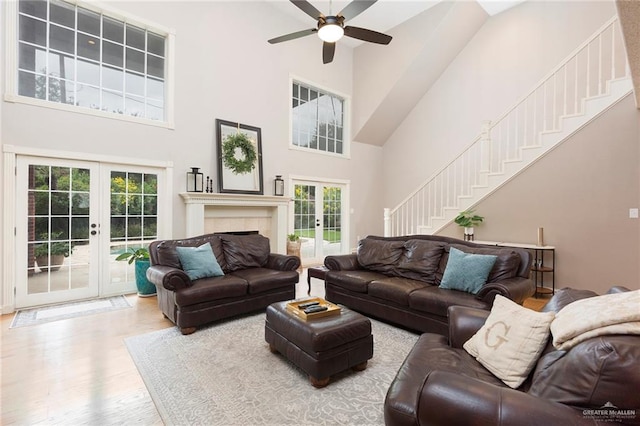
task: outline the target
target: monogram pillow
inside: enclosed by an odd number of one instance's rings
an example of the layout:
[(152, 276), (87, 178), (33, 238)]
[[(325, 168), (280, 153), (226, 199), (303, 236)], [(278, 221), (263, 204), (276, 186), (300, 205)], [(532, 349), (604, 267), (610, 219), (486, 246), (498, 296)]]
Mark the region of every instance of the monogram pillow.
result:
[(502, 296), (497, 295), (490, 313), (483, 327), (463, 345), (463, 348), (487, 369), (511, 388), (518, 388), (525, 380), (535, 365), (548, 340), (550, 325), (556, 315), (552, 312), (538, 312), (525, 308)]

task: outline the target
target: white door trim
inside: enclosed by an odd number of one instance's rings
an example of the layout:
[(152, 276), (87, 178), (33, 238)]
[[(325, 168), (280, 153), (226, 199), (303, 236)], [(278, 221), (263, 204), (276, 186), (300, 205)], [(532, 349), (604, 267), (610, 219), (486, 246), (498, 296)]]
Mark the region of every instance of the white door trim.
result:
[[(304, 176), (302, 175), (289, 175), (287, 178), (287, 185), (289, 197), (293, 200), (295, 199), (294, 189), (295, 183), (306, 182), (311, 184), (328, 186), (333, 185), (339, 185), (344, 187), (341, 217), (342, 217), (342, 237), (341, 246), (343, 254), (349, 253), (350, 249), (350, 221), (351, 217), (350, 200), (350, 188), (351, 182), (350, 180), (330, 178)], [(294, 201), (289, 205), (289, 227), (288, 234), (294, 232)]]
[(163, 226), (158, 228), (158, 239), (171, 238), (172, 233), (173, 213), (172, 199), (173, 189), (173, 161), (166, 161), (150, 160), (76, 152), (50, 150), (12, 145), (2, 145), (3, 155), (3, 204), (10, 208), (3, 208), (3, 229), (2, 272), (0, 288), (2, 295), (1, 314), (15, 312), (16, 252), (16, 219), (15, 215), (16, 191), (16, 178), (17, 156), (22, 155), (62, 159), (92, 161), (100, 163), (108, 163), (148, 167), (165, 168), (166, 177), (164, 204), (157, 206), (165, 211)]

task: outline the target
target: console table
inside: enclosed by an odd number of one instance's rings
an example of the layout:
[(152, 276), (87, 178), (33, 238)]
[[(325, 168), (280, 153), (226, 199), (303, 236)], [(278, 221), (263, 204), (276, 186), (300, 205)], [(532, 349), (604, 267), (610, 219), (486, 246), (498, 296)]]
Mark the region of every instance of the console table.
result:
[[(536, 290), (535, 297), (539, 294), (555, 294), (555, 270), (556, 266), (555, 251), (555, 246), (540, 246), (533, 244), (529, 244), (505, 242), (479, 241), (473, 241), (474, 243), (479, 244), (528, 249), (532, 251), (534, 255), (534, 260), (532, 268), (534, 282), (536, 286)], [(544, 287), (545, 278), (545, 274), (551, 275), (551, 288)], [(545, 263), (545, 257), (547, 261), (550, 256), (551, 263)], [(544, 255), (550, 253), (549, 257)]]

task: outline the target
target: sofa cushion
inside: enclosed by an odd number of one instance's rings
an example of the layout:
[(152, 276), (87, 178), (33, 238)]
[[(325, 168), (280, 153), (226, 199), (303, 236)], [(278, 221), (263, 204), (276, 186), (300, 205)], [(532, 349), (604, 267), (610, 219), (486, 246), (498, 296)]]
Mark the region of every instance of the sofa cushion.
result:
[(368, 284), (372, 281), (386, 278), (387, 276), (382, 273), (364, 270), (359, 270), (331, 271), (331, 270), (327, 272), (325, 280), (329, 283), (337, 285), (350, 291), (361, 293), (366, 293), (368, 289)]
[(444, 252), (445, 243), (437, 241), (412, 239), (404, 242), (404, 250), (403, 254), (400, 258), (396, 272), (400, 276), (407, 278), (423, 281), (431, 285), (435, 285), (435, 274), (438, 268), (440, 260)]
[(182, 268), (192, 281), (202, 278), (220, 276), (224, 274), (214, 255), (211, 245), (209, 243), (205, 243), (198, 247), (183, 247), (177, 246), (176, 250), (182, 266)]
[(460, 244), (452, 244), (449, 246), (445, 246), (445, 250), (441, 258), (436, 277), (436, 285), (440, 284), (445, 271), (449, 256), (449, 250), (453, 247), (465, 253), (493, 255), (497, 256), (496, 261), (487, 278), (487, 282), (494, 282), (501, 280), (516, 277), (520, 263), (520, 257), (518, 253), (509, 248), (487, 247), (473, 247)]
[(393, 275), (399, 260), (403, 253), (404, 249), (404, 241), (382, 240), (366, 238), (359, 242), (357, 253), (357, 258), (358, 262), (363, 268), (383, 273), (387, 275)]
[(464, 291), (469, 293), (476, 294), (487, 281), (487, 278), (498, 256), (490, 255), (465, 253), (453, 247), (450, 250), (449, 257), (440, 286), (440, 288)]
[(220, 234), (219, 237), (222, 242), (222, 246), (226, 263), (226, 267), (225, 272), (231, 272), (242, 269), (264, 267), (267, 263), (269, 258), (270, 248), (269, 239), (259, 234), (242, 235)]
[(179, 306), (186, 306), (203, 303), (216, 300), (246, 295), (247, 294), (248, 284), (244, 279), (230, 275), (227, 275), (218, 277), (204, 278), (194, 281), (191, 287), (184, 288), (175, 293), (175, 303)]
[(394, 302), (400, 305), (407, 306), (409, 305), (409, 295), (415, 290), (426, 287), (428, 284), (420, 281), (399, 277), (388, 277), (383, 279), (375, 280), (369, 283), (368, 288), (368, 294), (374, 297)]
[(547, 342), (550, 326), (555, 314), (550, 312), (538, 312), (525, 308), (502, 296), (497, 295), (488, 318), (480, 330), (463, 345), (464, 349), (486, 368), (511, 388), (518, 388), (525, 380), (535, 365)]
[(486, 255), (493, 255), (497, 256), (496, 262), (490, 272), (487, 281), (492, 282), (515, 277), (517, 273), (520, 262), (520, 257), (516, 252), (509, 248), (477, 247), (471, 247), (463, 245), (458, 245), (454, 244), (450, 246), (466, 253)]
[(640, 369), (636, 367), (640, 358), (640, 336), (626, 335), (596, 337), (580, 343), (568, 351), (553, 351), (541, 357), (532, 376), (531, 386), (527, 392), (533, 396), (576, 407), (589, 408), (600, 408), (609, 402), (622, 409), (640, 407), (640, 395), (637, 391), (621, 392), (620, 384), (624, 383), (624, 389), (640, 389)]
[(175, 247), (197, 247), (207, 242), (211, 245), (214, 254), (218, 263), (224, 271), (226, 264), (221, 241), (218, 236), (211, 234), (203, 235), (203, 236), (179, 240), (165, 240), (160, 242), (157, 247), (158, 264), (168, 266), (175, 268), (182, 269), (182, 266)]
[(281, 271), (263, 268), (250, 268), (234, 271), (233, 275), (244, 279), (248, 284), (248, 293), (253, 294), (267, 292), (278, 288), (289, 287), (297, 283), (299, 279), (299, 275), (297, 271)]
[(443, 289), (437, 286), (427, 286), (427, 287), (416, 290), (411, 293), (409, 297), (409, 307), (412, 309), (443, 317), (446, 317), (449, 306), (457, 305), (487, 310), (489, 310), (491, 306), (469, 293), (455, 290)]

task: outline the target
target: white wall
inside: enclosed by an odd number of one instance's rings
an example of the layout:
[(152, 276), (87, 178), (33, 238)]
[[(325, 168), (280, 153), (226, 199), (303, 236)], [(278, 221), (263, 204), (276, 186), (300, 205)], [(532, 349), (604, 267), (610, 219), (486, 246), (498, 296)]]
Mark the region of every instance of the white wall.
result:
[[(217, 177), (215, 118), (261, 127), (262, 132), (264, 193), (271, 196), (275, 174), (306, 176), (350, 180), (353, 211), (349, 243), (353, 246), (357, 235), (382, 231), (382, 205), (377, 201), (382, 179), (375, 172), (381, 165), (382, 148), (356, 144), (352, 146), (350, 160), (289, 149), (289, 77), (293, 75), (348, 96), (352, 96), (352, 49), (338, 45), (333, 64), (323, 65), (321, 58), (321, 41), (315, 36), (276, 45), (267, 44), (267, 39), (300, 29), (300, 23), (263, 1), (130, 2), (114, 1), (107, 6), (175, 31), (175, 126), (173, 130), (118, 120), (2, 101), (0, 112), (0, 143), (4, 145), (122, 157), (130, 159), (172, 161), (174, 166), (173, 197), (173, 237), (185, 237), (185, 207), (178, 193), (186, 190), (185, 173), (192, 166), (201, 167), (205, 174)], [(14, 206), (0, 194), (1, 218)], [(6, 59), (2, 49), (0, 69), (3, 76)], [(2, 286), (8, 290), (14, 285), (6, 280)], [(9, 232), (1, 230), (0, 241)]]
[(484, 120), (495, 120), (510, 107), (607, 20), (616, 13), (613, 1), (577, 2), (573, 1), (551, 2), (528, 1), (489, 19), (417, 105), (384, 146), (384, 163), (383, 170), (385, 207), (393, 208), (409, 193), (455, 156), (478, 135)]
[[(370, 183), (361, 179), (381, 154), (382, 150), (355, 146), (350, 160), (289, 150), (289, 79), (291, 74), (350, 96), (352, 92), (352, 68), (351, 49), (339, 45), (333, 64), (323, 65), (321, 61), (321, 42), (314, 36), (277, 45), (269, 45), (266, 39), (300, 29), (298, 23), (264, 2), (124, 2), (107, 3), (111, 7), (175, 30), (176, 37), (175, 60), (175, 126), (174, 130), (18, 104), (4, 103), (2, 118), (4, 127), (0, 136), (3, 144), (121, 156), (174, 162), (174, 236), (184, 236), (184, 205), (177, 193), (185, 190), (185, 172), (192, 166), (199, 166), (206, 175), (217, 176), (215, 119), (219, 118), (260, 127), (262, 131), (265, 194), (272, 194), (273, 180), (276, 174), (292, 174), (353, 180), (352, 193), (357, 194)], [(362, 222), (351, 227), (353, 238), (361, 232), (358, 227), (372, 227), (364, 217)]]

